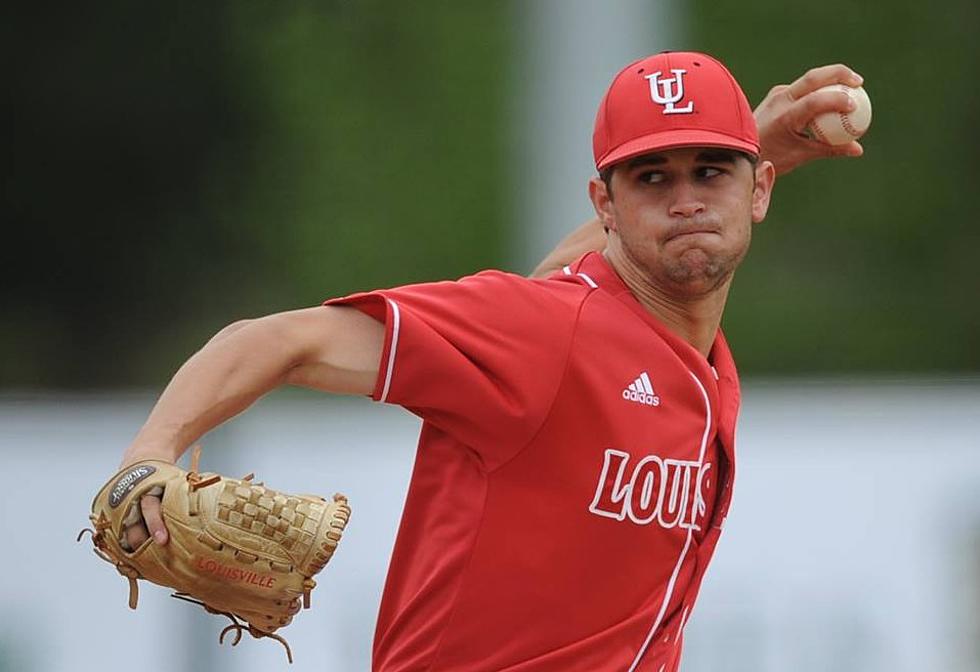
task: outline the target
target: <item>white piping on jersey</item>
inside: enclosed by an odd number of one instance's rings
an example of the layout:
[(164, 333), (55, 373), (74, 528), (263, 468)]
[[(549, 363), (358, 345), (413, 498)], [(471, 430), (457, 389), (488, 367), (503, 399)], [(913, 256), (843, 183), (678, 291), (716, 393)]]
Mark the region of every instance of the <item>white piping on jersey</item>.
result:
[(392, 309), (392, 334), (384, 386), (379, 401), (385, 402), (389, 393), (398, 342), (400, 327), (400, 311), (396, 302), (386, 297), (385, 297)]
[[(645, 654), (648, 647), (660, 625), (672, 596), (676, 581), (691, 544), (693, 535), (693, 528), (689, 528), (684, 546), (668, 582), (664, 597), (659, 611), (646, 639), (633, 660), (627, 672), (634, 672)], [(703, 464), (707, 443), (710, 433), (712, 418), (710, 402), (706, 389), (694, 373), (689, 370), (689, 373), (697, 385), (702, 395), (706, 409), (706, 420), (705, 429), (702, 437), (698, 465)]]
[(676, 643), (679, 639), (683, 631), (689, 611), (689, 607), (685, 607), (681, 617), (677, 632), (675, 636), (674, 642)]
[[(594, 288), (598, 288), (598, 284), (589, 276), (584, 273), (581, 272), (574, 274), (583, 279), (590, 287)], [(570, 267), (566, 265), (562, 268), (564, 275), (573, 275)]]

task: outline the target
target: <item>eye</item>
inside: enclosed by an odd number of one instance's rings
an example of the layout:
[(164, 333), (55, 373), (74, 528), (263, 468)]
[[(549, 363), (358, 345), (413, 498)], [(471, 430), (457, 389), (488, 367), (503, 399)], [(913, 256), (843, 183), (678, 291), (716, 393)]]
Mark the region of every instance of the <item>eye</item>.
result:
[(641, 183), (648, 184), (654, 184), (663, 182), (666, 178), (664, 173), (661, 171), (651, 170), (653, 171), (644, 171), (638, 174), (637, 178)]
[(724, 169), (714, 166), (701, 166), (696, 169), (696, 174), (698, 178), (712, 178), (727, 173)]

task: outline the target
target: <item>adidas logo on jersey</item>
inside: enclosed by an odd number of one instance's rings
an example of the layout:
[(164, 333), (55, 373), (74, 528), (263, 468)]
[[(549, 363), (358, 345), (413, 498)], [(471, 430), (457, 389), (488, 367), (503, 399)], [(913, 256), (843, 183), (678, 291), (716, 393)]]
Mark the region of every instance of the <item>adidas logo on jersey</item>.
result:
[(660, 405), (660, 397), (655, 393), (648, 375), (644, 370), (636, 380), (628, 385), (622, 392), (622, 397), (626, 400), (635, 402), (655, 407)]

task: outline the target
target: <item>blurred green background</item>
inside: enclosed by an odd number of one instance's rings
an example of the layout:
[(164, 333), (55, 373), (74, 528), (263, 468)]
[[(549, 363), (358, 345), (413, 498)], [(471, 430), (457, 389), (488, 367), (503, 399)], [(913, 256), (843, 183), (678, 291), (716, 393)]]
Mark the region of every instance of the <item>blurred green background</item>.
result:
[[(515, 69), (514, 3), (264, 2), (165, 3), (155, 1), (61, 6), (19, 5), (0, 25), (7, 66), (5, 110), (9, 142), (3, 169), (4, 241), (0, 274), (0, 389), (79, 389), (161, 385), (186, 356), (222, 326), (236, 319), (304, 306), (358, 289), (453, 277), (491, 266), (527, 273), (508, 260), (516, 226), (510, 187), (510, 107)], [(779, 181), (771, 214), (757, 233), (750, 258), (737, 279), (724, 324), (744, 375), (975, 374), (980, 370), (980, 291), (975, 119), (980, 118), (980, 50), (974, 37), (980, 18), (976, 0), (952, 0), (937, 7), (904, 0), (883, 5), (841, 0), (798, 6), (772, 0), (726, 3), (691, 2), (690, 43), (649, 46), (706, 50), (729, 64), (753, 102), (812, 66), (842, 60), (863, 73), (876, 110), (864, 159), (811, 165)], [(582, 49), (602, 49), (602, 36)]]

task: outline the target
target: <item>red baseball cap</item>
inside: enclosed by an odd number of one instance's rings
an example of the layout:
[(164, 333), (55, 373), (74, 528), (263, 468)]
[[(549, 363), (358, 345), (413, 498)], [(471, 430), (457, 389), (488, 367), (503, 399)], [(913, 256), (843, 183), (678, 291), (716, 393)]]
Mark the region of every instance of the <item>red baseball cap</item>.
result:
[(596, 119), (593, 140), (594, 156), (598, 170), (633, 157), (659, 150), (689, 146), (723, 147), (759, 155), (759, 136), (751, 108), (740, 86), (724, 65), (708, 55), (694, 52), (664, 52), (635, 61), (617, 74), (600, 104)]

